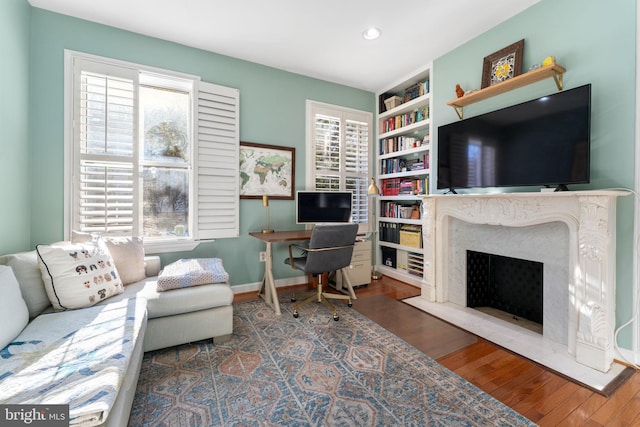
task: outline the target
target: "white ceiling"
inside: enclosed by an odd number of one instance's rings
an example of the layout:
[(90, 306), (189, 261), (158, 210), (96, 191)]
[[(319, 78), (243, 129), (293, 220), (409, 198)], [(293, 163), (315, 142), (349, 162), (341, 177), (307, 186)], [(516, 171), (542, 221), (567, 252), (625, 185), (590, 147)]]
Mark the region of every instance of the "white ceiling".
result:
[[(316, 78), (375, 92), (385, 90), (402, 78), (423, 69), (428, 63), (541, 0), (419, 0), (415, 1), (369, 0), (93, 0), (28, 0), (32, 6), (230, 56)], [(371, 41), (365, 40), (361, 34), (370, 25), (382, 30), (381, 38)], [(513, 41), (505, 39), (505, 45)]]

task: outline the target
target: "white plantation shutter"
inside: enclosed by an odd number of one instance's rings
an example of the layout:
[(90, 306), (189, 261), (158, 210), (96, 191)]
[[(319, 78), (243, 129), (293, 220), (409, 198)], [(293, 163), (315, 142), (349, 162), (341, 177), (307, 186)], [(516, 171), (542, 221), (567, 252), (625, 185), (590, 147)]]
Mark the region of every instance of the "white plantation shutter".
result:
[(321, 114), (316, 114), (314, 124), (315, 129), (314, 160), (316, 176), (328, 174), (329, 176), (339, 174), (340, 170), (340, 166), (341, 124), (339, 118), (329, 116)]
[[(188, 205), (189, 236), (168, 233), (145, 240), (145, 247), (156, 253), (193, 249), (199, 240), (239, 236), (239, 90), (200, 81), (198, 77), (65, 50), (65, 238), (69, 237), (71, 229), (101, 234), (141, 235), (143, 226), (156, 225), (142, 206), (151, 199), (143, 200), (147, 190), (144, 171), (150, 168), (164, 168), (189, 171)], [(164, 159), (144, 159), (140, 128), (140, 108), (152, 115), (158, 111), (141, 104), (139, 90), (143, 85), (161, 90), (189, 92), (192, 96), (193, 135), (188, 138), (193, 143), (187, 151), (192, 153), (185, 164), (175, 166)]]
[(136, 205), (134, 201), (134, 175), (137, 170), (134, 166), (134, 155), (137, 127), (136, 97), (137, 73), (130, 69), (119, 67), (111, 67), (104, 64), (83, 60), (77, 58), (74, 62), (74, 76), (77, 89), (74, 105), (77, 122), (74, 127), (75, 139), (79, 145), (74, 161), (74, 195), (74, 228), (82, 231), (94, 233), (107, 233), (134, 234), (138, 231), (134, 219), (137, 214)]
[(312, 190), (333, 191), (349, 191), (353, 192), (352, 211), (352, 217), (354, 222), (361, 224), (360, 231), (366, 231), (368, 224), (368, 198), (367, 191), (369, 179), (369, 158), (370, 154), (372, 117), (371, 113), (359, 111), (308, 101), (307, 105), (309, 121), (308, 125), (311, 130), (309, 137), (309, 152), (311, 157), (308, 161), (308, 168), (309, 180)]
[(351, 191), (359, 197), (354, 197), (352, 209), (352, 215), (354, 222), (361, 223), (368, 223), (368, 195), (367, 191), (369, 182), (368, 174), (369, 166), (369, 141), (370, 137), (369, 132), (370, 126), (365, 122), (347, 119), (345, 123), (345, 156), (346, 190)]
[(237, 237), (239, 233), (239, 90), (200, 81), (198, 92), (196, 166), (195, 174), (197, 181), (196, 197), (197, 215), (196, 240), (230, 237)]
[(105, 233), (131, 234), (134, 227), (133, 178), (133, 169), (132, 164), (119, 164), (111, 162), (98, 162), (81, 160), (80, 170), (79, 219), (80, 231), (95, 233)]

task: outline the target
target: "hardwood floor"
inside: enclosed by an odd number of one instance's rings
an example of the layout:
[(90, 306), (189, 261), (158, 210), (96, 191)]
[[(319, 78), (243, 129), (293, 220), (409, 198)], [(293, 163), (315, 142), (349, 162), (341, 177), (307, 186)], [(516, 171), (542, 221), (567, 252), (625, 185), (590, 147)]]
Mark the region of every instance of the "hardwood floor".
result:
[[(428, 327), (416, 327), (418, 316), (384, 316), (371, 314), (382, 310), (361, 310), (354, 301), (354, 308), (407, 341), (468, 381), (541, 426), (640, 426), (640, 372), (636, 372), (609, 397), (596, 393), (521, 357), (517, 356), (478, 337), (468, 338), (470, 334), (457, 330), (454, 335), (451, 330), (452, 326), (438, 320), (428, 320)], [(383, 295), (396, 300), (418, 295), (420, 289), (384, 276), (370, 285), (356, 290), (358, 300)], [(258, 298), (256, 292), (236, 295), (234, 303)], [(423, 348), (415, 337), (417, 333), (428, 333), (428, 345)], [(447, 354), (433, 356), (439, 350), (434, 347), (447, 348), (456, 348)]]

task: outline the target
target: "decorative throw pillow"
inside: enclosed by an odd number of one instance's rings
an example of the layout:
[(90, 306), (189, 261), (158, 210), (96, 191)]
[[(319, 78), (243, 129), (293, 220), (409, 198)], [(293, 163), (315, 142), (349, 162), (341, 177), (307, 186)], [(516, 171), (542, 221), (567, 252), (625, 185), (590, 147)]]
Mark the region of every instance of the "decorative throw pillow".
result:
[(28, 323), (29, 313), (27, 306), (21, 294), (20, 287), (11, 267), (0, 265), (0, 326), (0, 350), (16, 338)]
[(36, 247), (42, 276), (49, 299), (56, 310), (76, 309), (91, 306), (100, 301), (123, 292), (123, 285), (113, 259), (105, 243), (100, 237), (85, 243), (58, 245), (40, 245)]
[(181, 259), (168, 265), (163, 269), (158, 277), (157, 284), (157, 291), (162, 292), (170, 290), (214, 283), (227, 283), (229, 278), (228, 274), (224, 269), (221, 258), (200, 258), (198, 259)]
[(38, 263), (38, 257), (36, 251), (31, 251), (0, 256), (0, 264), (6, 265), (11, 267), (15, 276), (19, 283), (22, 296), (29, 310), (29, 317), (34, 318), (52, 305), (46, 292)]
[[(113, 237), (101, 236), (106, 244), (112, 256), (121, 279), (124, 285), (134, 283), (145, 279), (145, 255), (143, 241), (141, 237)], [(82, 243), (90, 241), (98, 236), (82, 232), (72, 231), (72, 243)]]

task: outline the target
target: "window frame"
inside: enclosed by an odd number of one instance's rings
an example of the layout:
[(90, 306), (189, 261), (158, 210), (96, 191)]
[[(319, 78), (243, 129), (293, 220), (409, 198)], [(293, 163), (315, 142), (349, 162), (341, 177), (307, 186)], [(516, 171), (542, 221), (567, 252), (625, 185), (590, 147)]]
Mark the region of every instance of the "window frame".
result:
[[(189, 236), (179, 237), (144, 239), (146, 253), (162, 253), (194, 250), (202, 241), (212, 241), (218, 238), (239, 237), (239, 161), (239, 90), (204, 82), (198, 76), (70, 50), (64, 50), (64, 165), (64, 238), (69, 240), (74, 226), (74, 206), (78, 189), (74, 187), (77, 181), (75, 177), (75, 164), (77, 160), (74, 119), (75, 86), (74, 63), (76, 59), (89, 61), (130, 70), (135, 73), (156, 74), (180, 80), (189, 80), (193, 82), (193, 89), (190, 101), (190, 130), (191, 152), (189, 170)], [(229, 181), (224, 184), (226, 190), (233, 189), (235, 193), (235, 204), (225, 200), (225, 223), (216, 230), (217, 224), (200, 226), (202, 218), (211, 217), (211, 211), (219, 211), (220, 207), (212, 206), (211, 197), (218, 197), (219, 191), (212, 196), (198, 193), (200, 180), (205, 181), (207, 173), (213, 166), (202, 162), (198, 157), (199, 150), (214, 149), (215, 142), (207, 142), (207, 137), (203, 138), (200, 126), (206, 126), (207, 120), (217, 116), (205, 111), (208, 107), (202, 97), (213, 91), (215, 96), (223, 94), (220, 98), (229, 97), (229, 119), (225, 129), (227, 142), (227, 163), (232, 165), (225, 173)], [(136, 120), (136, 136), (133, 149), (139, 150), (139, 139), (138, 120)], [(141, 196), (138, 192), (138, 185), (134, 185), (134, 204), (139, 204)], [(141, 169), (144, 163), (141, 158), (133, 158)], [(135, 226), (132, 233), (136, 235)], [(233, 162), (234, 154), (237, 161)], [(211, 144), (206, 147), (202, 144)]]
[(317, 172), (315, 164), (315, 120), (316, 114), (321, 114), (334, 117), (339, 118), (342, 125), (341, 139), (341, 143), (343, 143), (345, 124), (347, 120), (352, 120), (366, 123), (368, 127), (367, 150), (367, 170), (364, 172), (348, 172), (344, 169), (345, 159), (345, 152), (341, 149), (340, 155), (341, 169), (339, 176), (340, 182), (340, 191), (347, 191), (345, 184), (346, 177), (355, 175), (359, 178), (362, 178), (364, 183), (363, 193), (365, 198), (363, 201), (367, 214), (367, 223), (359, 223), (358, 234), (367, 234), (372, 232), (373, 228), (372, 223), (373, 213), (370, 207), (367, 191), (369, 185), (374, 157), (372, 148), (373, 144), (373, 113), (365, 111), (311, 100), (307, 100), (306, 103), (306, 173), (307, 191), (315, 191), (315, 179)]

